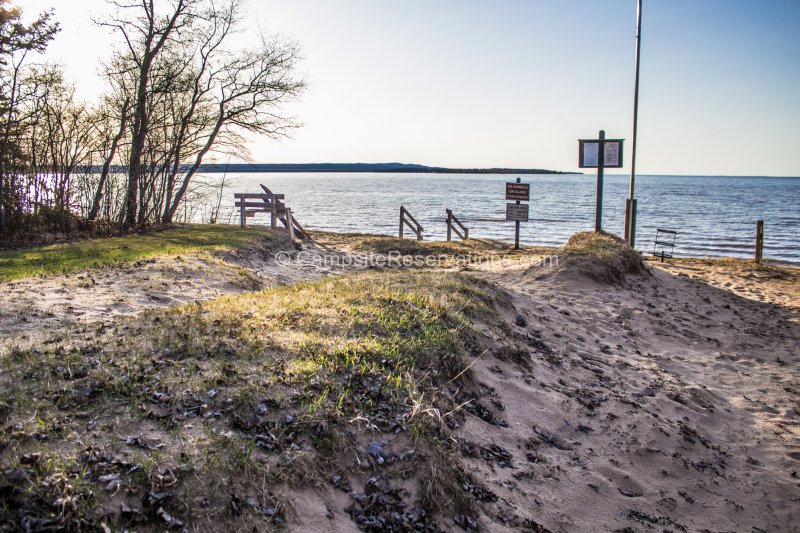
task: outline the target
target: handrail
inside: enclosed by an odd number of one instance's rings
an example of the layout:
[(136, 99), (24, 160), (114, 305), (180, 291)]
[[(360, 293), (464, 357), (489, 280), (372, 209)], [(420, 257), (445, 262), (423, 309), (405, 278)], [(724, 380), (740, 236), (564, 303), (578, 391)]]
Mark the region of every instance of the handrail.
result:
[[(446, 209), (447, 215), (446, 224), (447, 222), (447, 241), (451, 241), (451, 232), (455, 232), (462, 240), (468, 240), (469, 231), (467, 227), (463, 225), (453, 213), (451, 209)], [(461, 231), (455, 226), (457, 225), (463, 230)]]
[[(423, 239), (422, 233), (423, 229), (422, 225), (417, 222), (415, 218), (411, 215), (405, 207), (401, 205), (400, 210), (399, 238), (403, 238), (404, 234), (404, 225), (408, 225), (411, 230), (416, 234), (418, 240), (422, 241)], [(412, 221), (414, 225), (412, 226)]]

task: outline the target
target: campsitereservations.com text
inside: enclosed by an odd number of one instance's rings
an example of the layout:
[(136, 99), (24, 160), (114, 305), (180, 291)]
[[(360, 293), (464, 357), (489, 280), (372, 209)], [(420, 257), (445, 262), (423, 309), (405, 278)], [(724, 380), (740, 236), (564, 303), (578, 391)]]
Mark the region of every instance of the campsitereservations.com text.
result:
[(446, 268), (488, 265), (495, 264), (519, 264), (524, 263), (534, 267), (558, 267), (560, 258), (556, 255), (522, 257), (503, 255), (479, 255), (467, 254), (451, 256), (425, 255), (404, 255), (397, 251), (393, 251), (386, 254), (354, 254), (318, 253), (307, 251), (292, 252), (282, 251), (275, 254), (274, 258), (277, 264), (283, 266), (293, 265), (336, 268), (355, 267), (413, 267)]

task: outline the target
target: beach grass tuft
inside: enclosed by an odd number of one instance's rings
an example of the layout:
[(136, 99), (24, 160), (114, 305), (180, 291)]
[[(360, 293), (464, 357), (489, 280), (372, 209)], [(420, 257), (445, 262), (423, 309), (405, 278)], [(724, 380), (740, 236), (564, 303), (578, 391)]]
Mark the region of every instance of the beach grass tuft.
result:
[(606, 232), (581, 232), (572, 236), (563, 248), (564, 259), (562, 264), (569, 270), (573, 270), (596, 281), (606, 283), (621, 283), (627, 274), (637, 274), (646, 271), (641, 254), (629, 246), (625, 241), (614, 235)]

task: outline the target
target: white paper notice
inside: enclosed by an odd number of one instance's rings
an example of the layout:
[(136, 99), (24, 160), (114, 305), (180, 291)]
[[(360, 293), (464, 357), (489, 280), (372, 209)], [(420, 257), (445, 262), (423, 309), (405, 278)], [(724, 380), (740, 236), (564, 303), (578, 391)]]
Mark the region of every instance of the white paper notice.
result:
[(619, 157), (619, 149), (620, 147), (618, 142), (605, 142), (604, 166), (612, 167), (616, 167), (620, 166)]
[(583, 145), (583, 166), (588, 167), (594, 167), (598, 166), (598, 143), (590, 142), (584, 142)]

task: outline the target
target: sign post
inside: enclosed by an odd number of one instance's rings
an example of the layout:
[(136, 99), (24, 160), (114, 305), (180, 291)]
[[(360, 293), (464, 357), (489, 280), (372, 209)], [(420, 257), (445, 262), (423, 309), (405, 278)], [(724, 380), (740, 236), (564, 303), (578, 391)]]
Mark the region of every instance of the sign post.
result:
[(506, 182), (506, 200), (515, 200), (515, 203), (507, 203), (506, 208), (506, 221), (515, 221), (515, 250), (519, 250), (520, 226), (520, 222), (529, 220), (529, 205), (519, 203), (522, 201), (529, 201), (529, 184), (525, 184), (521, 183), (521, 179), (517, 177), (516, 182)]
[(598, 139), (587, 139), (579, 140), (579, 168), (597, 168), (597, 181), (595, 227), (596, 233), (602, 230), (603, 190), (604, 168), (622, 168), (622, 149), (624, 139), (605, 139), (605, 130), (600, 130)]

